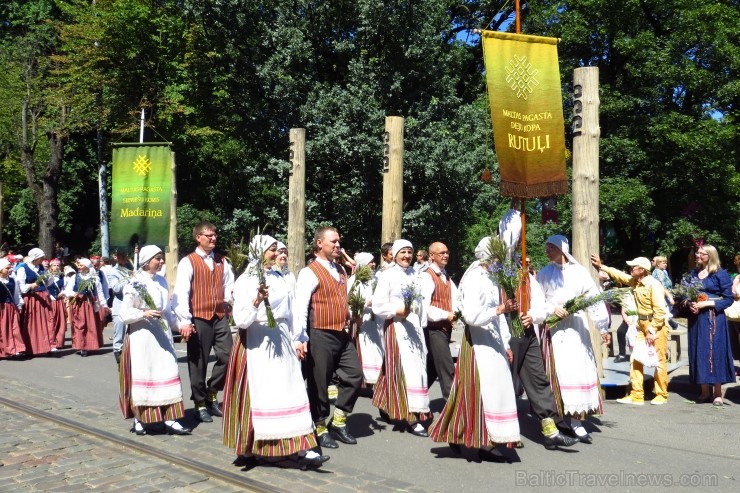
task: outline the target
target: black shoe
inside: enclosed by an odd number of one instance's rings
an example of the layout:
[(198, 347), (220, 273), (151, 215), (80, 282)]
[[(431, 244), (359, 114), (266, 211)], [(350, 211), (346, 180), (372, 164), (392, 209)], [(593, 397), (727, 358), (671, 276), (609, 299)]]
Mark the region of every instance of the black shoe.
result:
[(81, 357), (87, 357), (88, 355), (88, 351), (86, 350), (81, 350), (79, 354), (80, 354)]
[(216, 400), (212, 401), (205, 401), (206, 407), (211, 416), (223, 417), (223, 413), (221, 408), (217, 401)]
[(199, 408), (197, 409), (196, 410), (196, 419), (197, 419), (202, 422), (209, 423), (214, 421), (206, 408)]
[(506, 457), (497, 452), (495, 449), (490, 450), (486, 449), (478, 449), (478, 456), (481, 461), (501, 463), (510, 463), (511, 461)]
[(422, 428), (421, 430), (416, 430), (415, 428), (415, 424), (409, 424), (409, 428), (408, 428), (410, 433), (416, 436), (423, 437), (427, 437), (429, 436), (427, 430)]
[(580, 442), (588, 444), (592, 444), (593, 442), (592, 436), (588, 433), (586, 435), (582, 436), (578, 436), (577, 438)]
[(575, 438), (569, 437), (562, 434), (563, 433), (559, 433), (552, 437), (547, 437), (546, 440), (545, 447), (549, 450), (555, 449), (560, 446), (563, 447), (569, 447), (573, 445), (579, 441)]
[(338, 445), (334, 439), (332, 438), (331, 434), (327, 432), (318, 436), (318, 442), (322, 449), (327, 448), (335, 449), (338, 448)]
[(379, 409), (380, 420), (387, 423), (391, 423), (391, 419), (388, 413), (381, 409)]
[(614, 363), (618, 363), (629, 362), (629, 357), (625, 355), (619, 355), (615, 357), (613, 361)]
[(165, 429), (169, 435), (191, 435), (192, 431), (191, 429), (184, 427), (181, 424), (179, 427), (175, 427), (170, 425), (165, 424)]
[(332, 433), (342, 442), (346, 444), (357, 444), (356, 438), (351, 435), (347, 430), (347, 426), (339, 427), (335, 426), (331, 423), (327, 424), (327, 429)]
[(142, 436), (147, 434), (146, 428), (145, 428), (141, 422), (135, 422), (133, 427), (131, 428), (130, 432), (134, 433), (139, 436)]
[(330, 459), (330, 456), (326, 455), (320, 455), (317, 457), (309, 458), (305, 456), (298, 457), (298, 463), (301, 469), (301, 470), (314, 469), (321, 467), (322, 464)]

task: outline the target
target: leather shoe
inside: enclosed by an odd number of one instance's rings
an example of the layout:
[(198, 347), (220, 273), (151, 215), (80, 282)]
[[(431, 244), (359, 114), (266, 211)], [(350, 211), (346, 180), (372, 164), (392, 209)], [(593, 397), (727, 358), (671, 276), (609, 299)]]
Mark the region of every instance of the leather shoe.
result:
[(196, 417), (199, 421), (209, 423), (214, 421), (206, 408), (199, 408), (197, 409), (196, 410)]
[(592, 436), (588, 433), (586, 435), (582, 436), (578, 436), (577, 438), (580, 442), (588, 444), (592, 444), (593, 442)]
[(213, 400), (215, 401), (206, 401), (206, 407), (211, 416), (223, 417), (223, 413), (221, 408), (217, 401)]
[(321, 455), (314, 457), (310, 458), (306, 456), (299, 457), (298, 462), (301, 470), (314, 469), (321, 467), (322, 464), (330, 459), (330, 456), (326, 455)]
[(137, 434), (135, 435), (142, 436), (147, 434), (147, 433), (146, 429), (141, 422), (135, 422), (133, 427), (131, 428), (131, 432)]
[(422, 427), (421, 429), (416, 429), (415, 423), (414, 425), (410, 424), (409, 427), (409, 432), (414, 435), (416, 436), (423, 437), (427, 437), (429, 436), (427, 430)]
[(565, 447), (569, 447), (573, 445), (579, 441), (574, 438), (566, 436), (561, 433), (559, 433), (552, 437), (547, 437), (546, 440), (545, 447), (550, 450), (555, 449), (559, 446)]
[(381, 409), (379, 409), (380, 420), (387, 423), (391, 423), (391, 419), (388, 413)]
[(184, 427), (178, 423), (179, 426), (177, 427), (165, 424), (165, 428), (168, 434), (173, 435), (191, 435), (192, 431), (191, 429)]
[(332, 437), (330, 433), (326, 432), (318, 436), (318, 442), (322, 449), (327, 448), (335, 449), (338, 448), (338, 444), (336, 442)]
[(326, 428), (335, 435), (342, 442), (346, 444), (357, 444), (356, 438), (351, 435), (347, 430), (347, 426), (339, 427), (335, 426), (330, 422)]

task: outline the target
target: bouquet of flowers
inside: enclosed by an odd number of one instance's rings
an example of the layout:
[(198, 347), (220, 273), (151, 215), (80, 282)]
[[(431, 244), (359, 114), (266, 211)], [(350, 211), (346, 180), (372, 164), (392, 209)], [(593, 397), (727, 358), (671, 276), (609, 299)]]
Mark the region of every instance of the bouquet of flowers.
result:
[(37, 286), (42, 286), (46, 284), (47, 279), (51, 277), (51, 274), (48, 272), (37, 273), (37, 277), (35, 282)]
[(702, 292), (705, 289), (702, 281), (696, 277), (692, 276), (689, 274), (685, 274), (682, 278), (679, 284), (676, 285), (672, 291), (675, 297), (681, 300), (695, 302), (700, 301), (704, 301), (708, 299), (706, 294)]
[[(134, 280), (131, 284), (136, 291), (139, 296), (146, 306), (151, 310), (157, 311), (158, 309), (155, 304), (153, 299), (144, 284), (138, 280)], [(164, 320), (160, 316), (159, 320), (160, 324), (165, 332), (168, 332), (168, 327)]]
[[(515, 299), (520, 285), (528, 273), (518, 267), (509, 256), (508, 250), (504, 242), (497, 236), (492, 235), (487, 257), (490, 264), (488, 269), (488, 273), (493, 282), (501, 288), (509, 299)], [(520, 313), (517, 311), (511, 313), (507, 316), (509, 323), (512, 336), (521, 338), (524, 334), (524, 328), (521, 319)]]
[[(249, 252), (249, 256), (258, 260), (256, 264), (252, 269), (250, 275), (256, 275), (261, 288), (266, 288), (267, 285), (264, 271), (265, 257), (265, 253), (260, 243), (256, 247), (250, 244)], [(269, 328), (274, 328), (278, 326), (275, 319), (268, 299), (265, 297), (264, 302)]]
[(418, 287), (415, 283), (411, 282), (402, 288), (402, 296), (404, 301), (404, 305), (406, 309), (410, 309), (412, 305), (415, 301), (421, 301), (422, 297), (421, 293)]
[(372, 269), (366, 265), (358, 268), (355, 272), (355, 278), (349, 292), (348, 301), (353, 318), (361, 317), (364, 309), (366, 300), (359, 292), (360, 285), (366, 285), (372, 278)]
[(78, 287), (76, 291), (76, 295), (72, 302), (82, 302), (84, 296), (93, 296), (95, 293), (95, 284), (96, 280), (94, 277), (90, 277), (86, 279), (79, 278)]
[[(586, 309), (602, 301), (613, 304), (617, 303), (621, 304), (623, 298), (628, 295), (631, 295), (631, 288), (614, 288), (602, 292), (597, 295), (589, 296), (586, 294), (579, 295), (567, 301), (563, 308), (570, 314)], [(546, 319), (546, 323), (552, 329), (563, 319), (553, 314)]]

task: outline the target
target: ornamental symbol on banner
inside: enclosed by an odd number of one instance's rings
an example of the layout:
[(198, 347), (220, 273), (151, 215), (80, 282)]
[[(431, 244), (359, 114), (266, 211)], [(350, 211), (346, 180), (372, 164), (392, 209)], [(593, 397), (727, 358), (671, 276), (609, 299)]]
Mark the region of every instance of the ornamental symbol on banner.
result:
[(151, 171), (152, 167), (151, 161), (145, 156), (140, 155), (134, 160), (133, 165), (133, 170), (138, 174), (142, 176), (146, 175)]
[(522, 98), (526, 100), (533, 91), (533, 87), (539, 85), (536, 76), (540, 70), (535, 69), (527, 60), (526, 56), (520, 57), (515, 54), (505, 67), (507, 74), (506, 81), (510, 86), (512, 91), (516, 92), (518, 98)]

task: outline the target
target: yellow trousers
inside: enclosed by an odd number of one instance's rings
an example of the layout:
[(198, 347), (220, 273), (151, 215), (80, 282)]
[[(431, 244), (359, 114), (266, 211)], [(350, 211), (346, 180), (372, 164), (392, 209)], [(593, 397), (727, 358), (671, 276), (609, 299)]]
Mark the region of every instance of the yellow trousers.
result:
[[(659, 361), (658, 367), (655, 368), (654, 379), (654, 395), (666, 398), (668, 397), (667, 385), (668, 381), (667, 372), (667, 360), (666, 356), (667, 350), (668, 331), (667, 327), (663, 327), (656, 332), (655, 346)], [(640, 401), (644, 400), (644, 385), (643, 364), (633, 359), (631, 361), (630, 375), (631, 395), (632, 399)], [(636, 338), (636, 344), (642, 343), (646, 338), (650, 325), (650, 321), (641, 319), (638, 323), (638, 332)]]

